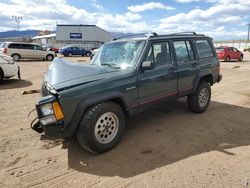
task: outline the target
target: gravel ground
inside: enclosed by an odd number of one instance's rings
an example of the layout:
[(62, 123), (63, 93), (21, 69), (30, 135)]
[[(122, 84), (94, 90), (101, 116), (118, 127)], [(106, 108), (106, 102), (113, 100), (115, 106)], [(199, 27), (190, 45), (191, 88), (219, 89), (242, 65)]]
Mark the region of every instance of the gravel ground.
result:
[[(28, 117), (28, 113), (33, 110), (40, 94), (22, 95), (21, 91), (40, 88), (42, 76), (47, 69), (50, 63), (42, 61), (23, 61), (19, 62), (22, 74), (22, 80), (12, 79), (5, 81), (0, 87), (0, 187), (123, 187), (165, 187), (247, 187), (250, 180), (250, 83), (249, 75), (250, 69), (250, 53), (245, 53), (245, 62), (221, 62), (221, 71), (223, 75), (223, 82), (212, 86), (212, 100), (210, 106), (204, 114), (194, 114), (187, 109), (185, 98), (163, 105), (142, 113), (127, 120), (127, 130), (120, 144), (114, 149), (101, 155), (92, 155), (82, 150), (74, 138), (66, 139), (56, 139), (52, 140), (31, 130), (29, 124), (35, 113)], [(74, 57), (69, 59), (76, 62), (83, 63), (88, 62), (88, 58)]]

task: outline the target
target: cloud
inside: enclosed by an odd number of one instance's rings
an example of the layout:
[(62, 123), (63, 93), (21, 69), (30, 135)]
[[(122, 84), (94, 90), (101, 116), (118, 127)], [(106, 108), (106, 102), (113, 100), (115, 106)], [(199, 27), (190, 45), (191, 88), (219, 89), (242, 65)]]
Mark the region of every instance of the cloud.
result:
[(102, 5), (101, 7), (100, 3), (99, 5), (96, 0), (92, 0), (93, 2), (91, 4), (92, 6), (99, 10), (103, 10), (104, 9)]
[[(20, 30), (35, 29), (43, 29), (56, 30), (56, 23), (61, 24), (94, 24), (108, 31), (117, 32), (124, 32), (137, 33), (144, 32), (171, 33), (183, 31), (195, 31), (200, 33), (204, 33), (215, 38), (245, 38), (247, 33), (247, 28), (246, 24), (250, 21), (250, 1), (244, 0), (216, 0), (216, 4), (211, 4), (209, 8), (203, 9), (205, 8), (199, 4), (194, 4), (199, 6), (187, 12), (182, 12), (178, 10), (179, 13), (162, 17), (153, 22), (152, 19), (146, 20), (140, 13), (147, 10), (160, 9), (165, 10), (172, 9), (167, 6), (158, 2), (151, 2), (140, 5), (136, 5), (128, 7), (129, 11), (120, 13), (105, 13), (97, 8), (93, 13), (82, 8), (78, 8), (67, 3), (67, 0), (0, 0), (0, 31), (4, 31), (16, 29), (16, 24), (12, 17), (14, 15), (23, 17), (20, 24)], [(156, 10), (149, 13), (157, 14), (157, 10)], [(175, 0), (178, 1), (192, 1), (190, 0)], [(96, 3), (96, 0), (91, 0), (92, 3)], [(207, 2), (213, 0), (204, 0)]]
[(227, 4), (226, 0), (220, 0), (220, 2), (209, 8), (204, 10), (197, 8), (190, 11), (186, 13), (181, 13), (171, 16), (160, 19), (160, 23), (157, 29), (158, 31), (170, 33), (174, 32), (187, 31), (196, 31), (202, 33), (208, 34), (213, 37), (217, 38), (220, 37), (226, 38), (230, 38), (246, 37), (246, 31), (240, 29), (245, 28), (248, 20), (249, 20), (250, 4), (249, 2), (238, 0), (227, 0), (231, 2)]
[(128, 7), (128, 11), (129, 10), (132, 12), (142, 12), (147, 10), (160, 9), (167, 10), (171, 10), (175, 9), (174, 7), (165, 5), (159, 2), (148, 2), (150, 3), (145, 3), (141, 5), (133, 5)]
[(197, 2), (201, 2), (210, 3), (214, 3), (220, 1), (218, 0), (176, 0), (176, 2), (183, 3)]

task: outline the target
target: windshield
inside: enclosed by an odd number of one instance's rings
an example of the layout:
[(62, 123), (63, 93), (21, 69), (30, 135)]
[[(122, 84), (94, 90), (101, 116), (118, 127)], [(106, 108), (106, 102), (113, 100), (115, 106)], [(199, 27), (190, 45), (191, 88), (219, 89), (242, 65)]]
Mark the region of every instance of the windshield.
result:
[(144, 46), (145, 42), (146, 41), (136, 41), (132, 40), (134, 41), (123, 41), (108, 43), (104, 44), (98, 51), (91, 62), (91, 64), (97, 65), (100, 66), (108, 66), (114, 68), (118, 68), (125, 69), (129, 67), (134, 67), (136, 64)]

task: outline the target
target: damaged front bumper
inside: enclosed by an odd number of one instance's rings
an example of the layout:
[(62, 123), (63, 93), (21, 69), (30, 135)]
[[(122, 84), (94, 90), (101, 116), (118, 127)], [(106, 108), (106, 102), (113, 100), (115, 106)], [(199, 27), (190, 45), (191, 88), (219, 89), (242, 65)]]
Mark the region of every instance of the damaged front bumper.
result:
[(61, 107), (57, 99), (54, 95), (48, 95), (50, 96), (43, 97), (41, 98), (36, 106), (36, 109), (38, 117), (31, 123), (31, 128), (35, 131), (39, 133), (45, 133), (45, 135), (56, 137), (61, 135), (61, 132), (63, 128), (64, 122), (64, 115), (62, 111)]

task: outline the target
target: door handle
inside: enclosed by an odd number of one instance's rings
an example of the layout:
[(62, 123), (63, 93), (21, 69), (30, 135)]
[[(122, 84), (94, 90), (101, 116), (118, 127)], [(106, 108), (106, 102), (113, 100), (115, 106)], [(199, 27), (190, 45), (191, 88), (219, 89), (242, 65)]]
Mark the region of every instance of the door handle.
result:
[(193, 66), (197, 66), (199, 64), (196, 62), (191, 64)]

